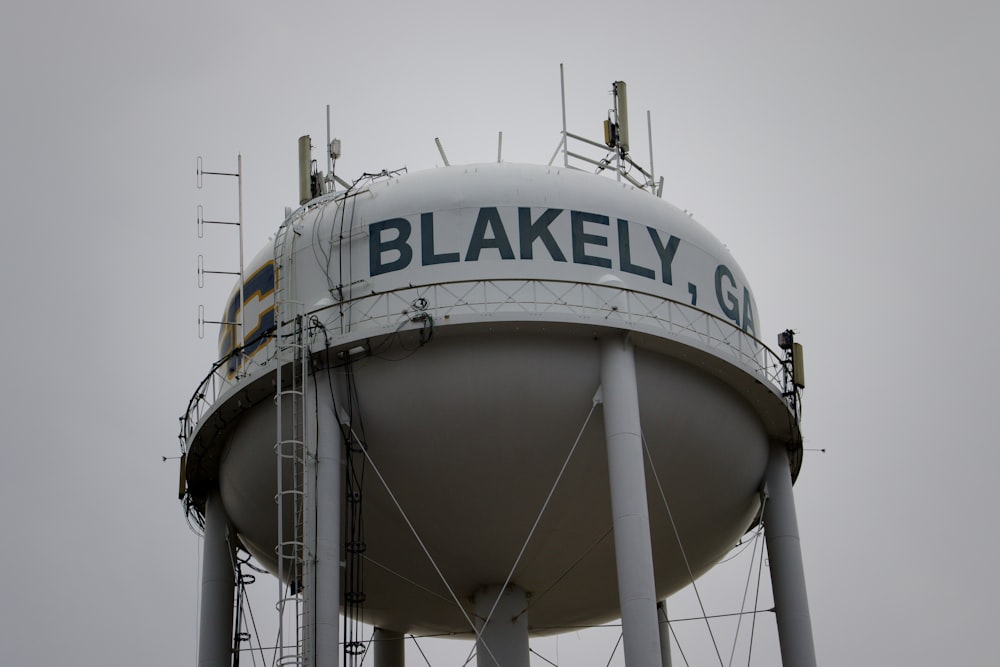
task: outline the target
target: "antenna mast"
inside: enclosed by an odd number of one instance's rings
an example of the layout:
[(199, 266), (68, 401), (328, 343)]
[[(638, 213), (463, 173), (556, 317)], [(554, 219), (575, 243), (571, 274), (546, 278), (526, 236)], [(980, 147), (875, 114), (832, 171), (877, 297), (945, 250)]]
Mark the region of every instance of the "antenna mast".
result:
[[(652, 171), (652, 134), (650, 114), (647, 110), (647, 123), (649, 130), (650, 168), (648, 172), (633, 159), (630, 153), (628, 117), (627, 87), (624, 81), (615, 81), (612, 85), (613, 104), (604, 123), (604, 142), (598, 142), (568, 131), (566, 117), (566, 102), (564, 72), (564, 67), (560, 63), (560, 82), (562, 105), (562, 120), (563, 128), (561, 140), (548, 164), (552, 164), (561, 151), (565, 167), (571, 168), (570, 158), (595, 166), (597, 173), (606, 170), (614, 163), (617, 181), (626, 180), (637, 188), (650, 191), (658, 197), (662, 195), (662, 177), (658, 186)], [(608, 151), (603, 158), (597, 159), (569, 150), (568, 142), (572, 139), (585, 145)], [(631, 174), (634, 169), (642, 176), (641, 180)]]
[[(206, 270), (204, 266), (204, 255), (198, 254), (198, 288), (204, 288), (204, 275), (209, 274), (233, 275), (238, 276), (239, 292), (239, 303), (237, 308), (239, 317), (237, 321), (227, 321), (209, 321), (204, 319), (204, 305), (199, 305), (198, 323), (199, 327), (199, 338), (204, 338), (204, 324), (217, 324), (230, 327), (239, 327), (240, 368), (242, 373), (243, 352), (246, 342), (246, 334), (244, 319), (245, 296), (244, 291), (245, 278), (244, 272), (243, 197), (242, 176), (242, 154), (237, 154), (237, 172), (204, 171), (202, 157), (198, 156), (196, 162), (196, 186), (200, 191), (203, 187), (203, 175), (233, 177), (237, 179), (238, 216), (236, 221), (214, 220), (205, 219), (203, 206), (199, 204), (197, 208), (197, 223), (198, 237), (203, 238), (205, 224), (215, 225), (236, 226), (238, 230), (239, 262), (238, 271)], [(234, 343), (237, 338), (231, 337)]]

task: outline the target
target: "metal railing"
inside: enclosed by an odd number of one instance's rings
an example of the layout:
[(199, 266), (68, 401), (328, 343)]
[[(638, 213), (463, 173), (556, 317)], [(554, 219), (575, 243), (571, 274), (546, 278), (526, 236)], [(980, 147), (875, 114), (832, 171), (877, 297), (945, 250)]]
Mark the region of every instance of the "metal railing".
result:
[(781, 392), (783, 375), (782, 358), (762, 342), (729, 321), (697, 307), (647, 292), (617, 286), (561, 280), (523, 279), (485, 279), (481, 280), (447, 282), (408, 287), (349, 299), (338, 306), (344, 315), (346, 339), (356, 338), (363, 329), (368, 336), (372, 329), (395, 329), (415, 312), (414, 303), (421, 302), (420, 313), (430, 315), (438, 327), (450, 320), (493, 318), (499, 321), (516, 321), (520, 320), (578, 322), (637, 330), (695, 344), (727, 360), (737, 363)]
[[(783, 391), (783, 359), (762, 342), (725, 319), (691, 305), (647, 292), (616, 286), (561, 280), (525, 279), (483, 279), (435, 283), (358, 296), (315, 312), (331, 331), (344, 331), (328, 340), (331, 346), (340, 346), (355, 340), (398, 330), (411, 322), (414, 314), (429, 315), (438, 326), (465, 321), (543, 321), (571, 322), (631, 329), (689, 344), (737, 365), (774, 388), (779, 395)], [(186, 452), (188, 438), (193, 435), (201, 419), (220, 397), (237, 386), (243, 377), (254, 377), (256, 371), (273, 366), (274, 348), (273, 339), (260, 349), (232, 379), (227, 377), (227, 357), (217, 362), (195, 392), (181, 421), (181, 447)]]

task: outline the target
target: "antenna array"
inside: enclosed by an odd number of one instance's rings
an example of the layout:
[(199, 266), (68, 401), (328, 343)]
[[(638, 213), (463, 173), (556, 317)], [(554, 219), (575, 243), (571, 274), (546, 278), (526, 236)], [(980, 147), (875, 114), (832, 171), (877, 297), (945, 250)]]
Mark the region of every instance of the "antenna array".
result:
[[(197, 272), (199, 288), (204, 288), (205, 275), (233, 275), (238, 277), (239, 291), (239, 302), (236, 311), (231, 313), (227, 310), (225, 320), (214, 321), (205, 319), (204, 304), (199, 304), (198, 313), (198, 328), (199, 338), (204, 338), (204, 324), (215, 324), (239, 329), (239, 347), (241, 354), (245, 344), (244, 307), (245, 303), (244, 286), (245, 279), (244, 272), (243, 211), (242, 156), (237, 154), (237, 172), (204, 171), (202, 157), (198, 155), (196, 163), (196, 187), (201, 190), (204, 184), (204, 176), (219, 176), (236, 178), (238, 193), (238, 213), (236, 221), (205, 219), (203, 205), (197, 205), (196, 219), (198, 238), (204, 238), (205, 225), (235, 226), (238, 231), (239, 261), (238, 271), (210, 270), (205, 268), (204, 255), (198, 254)], [(231, 321), (230, 316), (238, 316)], [(239, 367), (242, 369), (242, 358)]]
[[(630, 154), (626, 84), (622, 81), (613, 82), (612, 87), (613, 104), (604, 123), (604, 143), (598, 142), (568, 131), (566, 120), (566, 105), (564, 69), (560, 64), (560, 84), (561, 88), (563, 129), (560, 141), (548, 164), (552, 164), (561, 151), (564, 167), (571, 168), (570, 158), (595, 166), (598, 173), (613, 166), (618, 180), (625, 180), (640, 189), (647, 190), (662, 198), (663, 180), (662, 176), (657, 182), (653, 169), (653, 158), (651, 116), (647, 110), (647, 122), (649, 138), (649, 162), (650, 166), (648, 171), (637, 163)], [(585, 145), (605, 150), (606, 154), (602, 159), (596, 159), (569, 149), (569, 139)], [(633, 169), (641, 175), (641, 180), (632, 175)]]

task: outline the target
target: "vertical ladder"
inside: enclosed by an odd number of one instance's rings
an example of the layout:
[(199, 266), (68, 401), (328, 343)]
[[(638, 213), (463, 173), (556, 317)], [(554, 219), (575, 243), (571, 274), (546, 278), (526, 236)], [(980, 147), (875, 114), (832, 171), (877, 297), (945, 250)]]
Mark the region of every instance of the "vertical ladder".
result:
[(297, 667), (305, 664), (305, 617), (304, 590), (308, 583), (307, 564), (310, 558), (306, 537), (307, 503), (306, 473), (308, 456), (305, 427), (305, 391), (308, 357), (303, 304), (295, 299), (293, 258), (295, 237), (300, 233), (291, 220), (286, 220), (277, 233), (274, 244), (275, 280), (275, 353), (277, 362), (275, 392), (276, 419), (277, 517), (277, 557), (280, 576), (277, 606), (279, 624), (275, 658), (276, 667)]

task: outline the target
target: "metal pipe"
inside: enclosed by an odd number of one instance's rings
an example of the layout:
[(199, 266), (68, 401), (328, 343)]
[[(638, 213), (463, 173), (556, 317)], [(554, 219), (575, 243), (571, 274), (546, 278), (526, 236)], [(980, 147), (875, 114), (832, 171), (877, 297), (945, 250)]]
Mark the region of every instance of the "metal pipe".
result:
[(651, 118), (651, 112), (647, 109), (647, 126), (649, 146), (649, 153), (650, 167), (648, 177), (650, 182), (649, 184), (651, 188), (655, 185), (655, 172), (654, 163), (653, 144)]
[(567, 133), (568, 137), (593, 146), (605, 151), (608, 149), (607, 145), (601, 142), (594, 141), (580, 135), (572, 133)]
[(239, 270), (240, 292), (240, 318), (239, 322), (241, 337), (240, 368), (240, 374), (245, 373), (244, 363), (245, 359), (246, 335), (245, 316), (245, 271), (244, 267), (243, 200), (242, 155), (238, 153), (237, 170), (238, 192), (238, 225), (239, 247)]
[(602, 162), (571, 151), (567, 154), (570, 156), (580, 160), (605, 169), (610, 168), (610, 164)]
[(445, 166), (450, 166), (450, 164), (443, 148), (443, 146), (439, 138), (435, 137), (435, 142), (443, 161)]
[(764, 523), (782, 662), (783, 667), (815, 667), (816, 661), (803, 566), (787, 449), (783, 443), (772, 443), (766, 474), (767, 499), (764, 512)]
[[(299, 434), (303, 441), (302, 457), (303, 455), (301, 486), (302, 496), (300, 501), (302, 510), (301, 527), (301, 572), (302, 592), (300, 625), (301, 631), (301, 665), (316, 667), (319, 663), (317, 659), (317, 640), (316, 613), (318, 594), (316, 587), (317, 539), (317, 464), (316, 457), (317, 447), (316, 428), (317, 416), (315, 403), (311, 400), (313, 383), (303, 380), (301, 387), (303, 398), (311, 397), (301, 408), (305, 412), (301, 417), (302, 430)], [(299, 377), (307, 378), (308, 354), (303, 354), (296, 362), (300, 367)], [(293, 413), (298, 411), (293, 407)]]
[(625, 662), (630, 667), (656, 667), (662, 663), (656, 607), (655, 587), (641, 436), (634, 351), (626, 334), (603, 339), (601, 345), (601, 385), (608, 455), (614, 542), (620, 601)]
[(213, 490), (206, 501), (204, 546), (202, 572), (198, 660), (199, 667), (231, 667), (232, 651), (235, 581), (234, 567), (235, 549), (230, 539), (228, 520), (217, 490)]
[[(327, 173), (332, 176), (333, 172), (333, 158), (331, 150), (331, 125), (330, 106), (329, 103), (326, 107), (326, 146), (327, 168)], [(324, 184), (324, 195), (326, 192), (326, 187)], [(332, 178), (331, 180), (331, 191), (332, 189)]]
[(567, 125), (566, 116), (566, 103), (564, 77), (564, 65), (560, 62), (560, 86), (561, 92), (562, 114), (563, 144), (564, 167), (568, 167)]
[(315, 559), (315, 667), (337, 667), (339, 655), (340, 555), (341, 481), (342, 474), (341, 455), (343, 448), (342, 434), (336, 420), (334, 399), (328, 370), (313, 377), (315, 419), (310, 419), (307, 425), (310, 440), (314, 443), (316, 455), (315, 471)]
[(564, 135), (561, 139), (546, 166), (551, 166), (555, 159), (562, 150), (563, 152), (563, 145), (566, 139)]

